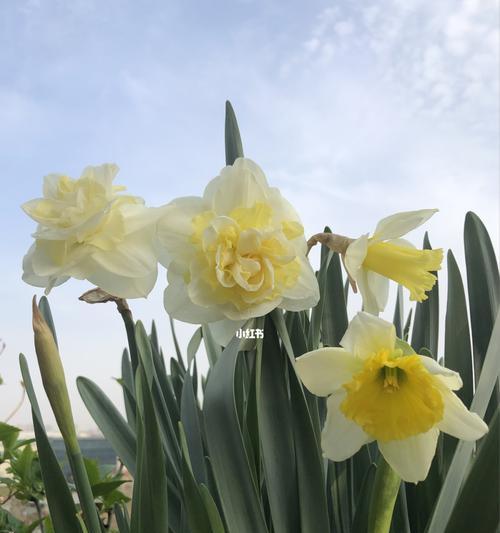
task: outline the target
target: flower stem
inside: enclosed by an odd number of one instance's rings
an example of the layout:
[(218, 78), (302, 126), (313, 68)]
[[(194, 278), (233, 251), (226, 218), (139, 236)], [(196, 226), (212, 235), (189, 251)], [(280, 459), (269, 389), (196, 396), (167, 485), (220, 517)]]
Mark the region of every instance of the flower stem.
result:
[(393, 512), (401, 481), (400, 477), (396, 473), (389, 465), (381, 455), (380, 455), (373, 487), (368, 519), (368, 533), (388, 533), (390, 530)]
[(117, 299), (116, 302), (117, 307), (122, 317), (125, 326), (129, 347), (129, 351), (133, 373), (134, 377), (138, 366), (138, 358), (137, 347), (135, 337), (135, 325), (131, 311), (126, 300), (124, 299)]

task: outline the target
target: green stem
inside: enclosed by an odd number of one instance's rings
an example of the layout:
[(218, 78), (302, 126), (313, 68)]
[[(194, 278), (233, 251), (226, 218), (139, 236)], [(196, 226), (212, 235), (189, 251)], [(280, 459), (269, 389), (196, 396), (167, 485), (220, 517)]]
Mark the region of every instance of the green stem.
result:
[(388, 533), (390, 530), (393, 512), (401, 481), (400, 477), (396, 473), (389, 465), (381, 455), (380, 456), (373, 487), (368, 519), (368, 533)]
[(127, 338), (128, 342), (132, 368), (133, 374), (135, 376), (138, 365), (138, 355), (136, 342), (135, 337), (135, 325), (131, 311), (126, 300), (124, 299), (117, 299), (116, 302), (118, 310), (122, 317), (126, 330)]
[(89, 533), (101, 533), (101, 523), (98, 516), (91, 487), (88, 478), (82, 455), (78, 443), (76, 449), (74, 445), (67, 447), (68, 460), (72, 471), (85, 523)]

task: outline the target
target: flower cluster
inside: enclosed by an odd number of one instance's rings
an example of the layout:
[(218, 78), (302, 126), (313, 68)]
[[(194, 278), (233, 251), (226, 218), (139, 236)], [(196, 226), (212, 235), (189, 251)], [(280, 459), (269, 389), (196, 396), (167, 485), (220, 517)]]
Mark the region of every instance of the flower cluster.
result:
[(167, 268), (168, 285), (164, 294), (164, 306), (171, 317), (192, 323), (210, 323), (230, 337), (249, 319), (265, 315), (277, 308), (292, 311), (309, 310), (319, 302), (319, 285), (307, 257), (308, 247), (320, 241), (341, 254), (352, 287), (361, 291), (364, 309), (351, 322), (339, 348), (321, 348), (297, 358), (296, 372), (311, 393), (327, 397), (328, 414), (322, 436), (323, 455), (338, 462), (354, 454), (363, 444), (376, 440), (383, 456), (404, 480), (418, 482), (427, 476), (440, 430), (468, 441), (480, 438), (488, 429), (478, 416), (469, 412), (453, 392), (462, 386), (460, 377), (428, 357), (416, 354), (408, 344), (396, 338), (394, 326), (375, 316), (386, 307), (390, 279), (407, 288), (413, 301), (425, 301), (437, 278), (433, 272), (441, 268), (443, 250), (418, 250), (400, 237), (427, 221), (437, 210), (429, 209), (395, 214), (380, 221), (371, 237), (367, 233), (356, 239), (325, 233), (317, 234), (306, 243), (303, 226), (296, 211), (276, 188), (270, 187), (262, 170), (250, 159), (238, 158), (207, 185), (202, 197), (181, 197), (159, 208), (146, 207), (142, 198), (123, 194), (124, 187), (111, 184), (119, 168), (112, 164), (86, 168), (79, 180), (63, 175), (46, 176), (42, 197), (23, 204), (24, 211), (38, 223), (33, 244), (23, 260), (23, 280), (48, 291), (72, 277), (89, 281), (116, 298), (146, 297), (156, 283), (158, 262)]

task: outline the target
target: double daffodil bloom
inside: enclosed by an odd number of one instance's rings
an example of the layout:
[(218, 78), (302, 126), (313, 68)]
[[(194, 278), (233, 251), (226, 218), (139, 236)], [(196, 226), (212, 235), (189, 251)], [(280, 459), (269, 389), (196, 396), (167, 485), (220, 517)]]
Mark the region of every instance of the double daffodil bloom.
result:
[(392, 324), (362, 311), (351, 322), (338, 348), (323, 348), (307, 353), (296, 360), (296, 371), (305, 386), (315, 395), (327, 397), (327, 418), (322, 433), (322, 447), (324, 456), (335, 461), (345, 460), (357, 452), (362, 445), (376, 440), (383, 457), (404, 481), (417, 482), (426, 478), (435, 452), (439, 431), (444, 432), (463, 440), (477, 440), (487, 432), (488, 428), (478, 415), (469, 411), (453, 392), (462, 386), (461, 378), (457, 373), (441, 366), (432, 358), (416, 354), (408, 344), (396, 338), (395, 329)]
[(297, 213), (276, 188), (269, 187), (265, 175), (256, 163), (246, 158), (237, 158), (233, 165), (226, 166), (207, 186), (202, 197), (188, 197), (176, 199), (167, 206), (165, 214), (158, 223), (158, 235), (161, 246), (160, 260), (168, 269), (168, 284), (164, 297), (165, 308), (172, 317), (189, 323), (210, 323), (230, 320), (229, 330), (234, 332), (242, 321), (265, 314), (278, 307), (288, 310), (299, 311), (313, 306), (319, 301), (319, 289), (314, 273), (306, 257), (306, 244), (303, 228)]
[(432, 272), (440, 269), (443, 257), (443, 249), (429, 250), (419, 250), (401, 237), (426, 222), (438, 210), (428, 209), (398, 213), (380, 220), (371, 238), (366, 234), (355, 240), (349, 242), (345, 251), (344, 264), (351, 280), (359, 289), (363, 298), (363, 310), (375, 314), (384, 310), (388, 298), (389, 278), (410, 290), (410, 300), (421, 302), (428, 298), (426, 292), (431, 290), (437, 279)]
[(70, 278), (86, 279), (114, 296), (124, 298), (145, 297), (154, 286), (157, 275), (157, 260), (155, 246), (156, 221), (162, 210), (145, 207), (143, 200), (138, 197), (120, 194), (126, 187), (111, 184), (119, 168), (111, 163), (101, 166), (85, 168), (80, 178), (74, 179), (64, 175), (54, 174), (44, 177), (43, 197), (26, 202), (21, 208), (39, 224), (37, 230), (33, 235), (35, 241), (25, 256), (23, 262), (23, 280), (32, 285), (46, 288), (46, 294), (55, 286), (62, 284)]

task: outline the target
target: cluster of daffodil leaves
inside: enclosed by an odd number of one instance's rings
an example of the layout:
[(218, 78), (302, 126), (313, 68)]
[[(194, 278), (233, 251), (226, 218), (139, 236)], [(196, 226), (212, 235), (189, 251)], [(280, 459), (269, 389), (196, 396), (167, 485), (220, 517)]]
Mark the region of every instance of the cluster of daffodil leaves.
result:
[(33, 243), (23, 260), (23, 280), (48, 292), (72, 278), (87, 280), (116, 299), (146, 298), (157, 282), (158, 263), (167, 268), (167, 282), (164, 294), (164, 306), (169, 317), (194, 324), (208, 324), (218, 344), (226, 347), (236, 332), (251, 319), (262, 317), (278, 309), (294, 312), (308, 311), (317, 305), (320, 297), (318, 281), (307, 255), (317, 242), (340, 255), (352, 290), (361, 292), (363, 310), (354, 315), (338, 347), (321, 346), (296, 358), (294, 369), (305, 387), (315, 396), (326, 397), (327, 410), (321, 435), (321, 447), (325, 458), (340, 462), (354, 455), (363, 445), (376, 441), (384, 459), (402, 480), (416, 483), (425, 479), (434, 456), (440, 431), (469, 442), (481, 438), (489, 429), (480, 417), (467, 409), (455, 393), (463, 385), (459, 374), (440, 365), (433, 357), (416, 353), (407, 342), (396, 337), (395, 326), (377, 316), (387, 305), (390, 280), (408, 289), (411, 301), (424, 302), (436, 281), (435, 271), (441, 269), (442, 249), (418, 249), (402, 237), (434, 216), (436, 208), (397, 213), (380, 220), (373, 233), (352, 238), (330, 233), (318, 233), (307, 239), (298, 213), (277, 188), (270, 186), (262, 169), (251, 159), (238, 157), (209, 182), (201, 196), (179, 197), (160, 207), (148, 207), (140, 197), (127, 194), (124, 186), (113, 184), (119, 168), (113, 164), (85, 168), (78, 179), (56, 173), (44, 177), (43, 196), (23, 204), (24, 211), (38, 224)]

